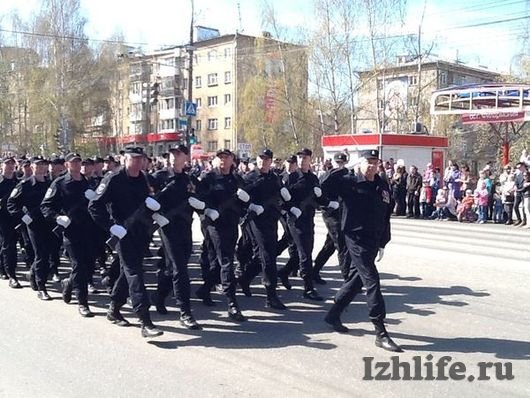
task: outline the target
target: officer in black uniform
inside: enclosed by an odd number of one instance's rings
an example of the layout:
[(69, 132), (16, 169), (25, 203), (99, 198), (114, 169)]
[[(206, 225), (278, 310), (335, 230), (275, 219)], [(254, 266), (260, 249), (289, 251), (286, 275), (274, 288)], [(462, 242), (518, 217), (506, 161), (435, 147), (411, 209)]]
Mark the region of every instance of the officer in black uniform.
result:
[(223, 292), (228, 302), (228, 314), (230, 319), (240, 322), (246, 320), (239, 308), (235, 293), (236, 288), (234, 270), (234, 256), (238, 235), (239, 218), (244, 213), (244, 205), (250, 199), (247, 193), (241, 189), (244, 185), (243, 180), (233, 170), (234, 155), (229, 149), (220, 149), (216, 154), (219, 160), (219, 166), (206, 174), (202, 179), (199, 188), (199, 196), (206, 202), (206, 208), (204, 212), (206, 232), (208, 236), (206, 240), (210, 267), (204, 279), (204, 284), (197, 290), (196, 295), (200, 298), (209, 302), (210, 289), (214, 286), (220, 276)]
[(33, 172), (32, 176), (20, 182), (13, 190), (7, 202), (7, 207), (9, 212), (17, 223), (23, 222), (26, 225), (35, 256), (30, 272), (30, 282), (32, 289), (38, 291), (38, 298), (45, 301), (51, 300), (46, 288), (46, 283), (50, 269), (49, 263), (50, 253), (50, 249), (53, 245), (51, 238), (51, 230), (50, 226), (44, 218), (40, 209), (40, 205), (50, 184), (46, 176), (48, 164), (47, 160), (41, 157), (33, 157), (31, 160), (31, 165)]
[(90, 214), (96, 223), (116, 237), (119, 241), (116, 247), (120, 263), (120, 274), (114, 285), (107, 317), (109, 321), (120, 326), (128, 326), (129, 322), (120, 314), (120, 309), (126, 302), (129, 294), (134, 311), (140, 319), (142, 326), (142, 337), (155, 337), (164, 333), (152, 323), (149, 311), (150, 303), (144, 282), (143, 259), (149, 244), (151, 228), (153, 221), (152, 217), (160, 207), (159, 203), (149, 196), (150, 189), (145, 174), (141, 171), (145, 160), (142, 147), (128, 147), (125, 153), (125, 165), (118, 172), (107, 174), (98, 187), (95, 198), (90, 201), (88, 209)]
[[(326, 208), (322, 210), (322, 216), (328, 231), (324, 245), (315, 258), (313, 272), (313, 279), (316, 284), (326, 284), (326, 281), (321, 278), (320, 272), (327, 261), (336, 250), (338, 254), (339, 266), (344, 279), (346, 278), (348, 270), (347, 265), (349, 258), (343, 235), (341, 228), (341, 220), (342, 212), (341, 205), (338, 209)], [(341, 152), (334, 155), (334, 160), (338, 167), (328, 171), (320, 178), (320, 182), (323, 193), (330, 199), (340, 203), (337, 193), (337, 186), (341, 181), (342, 177), (346, 175), (349, 171), (345, 166), (348, 161), (348, 154)]]
[(54, 231), (58, 236), (64, 235), (64, 246), (69, 256), (72, 268), (70, 276), (62, 281), (62, 290), (63, 300), (67, 303), (71, 302), (72, 289), (75, 294), (79, 305), (78, 309), (81, 316), (86, 317), (94, 317), (88, 306), (88, 282), (95, 263), (95, 240), (85, 238), (97, 235), (99, 229), (95, 224), (88, 212), (88, 204), (90, 199), (94, 198), (96, 194), (90, 187), (88, 179), (81, 172), (81, 157), (75, 153), (69, 153), (66, 157), (66, 173), (54, 180), (51, 184), (41, 204), (42, 213), (49, 222), (58, 226)]
[[(292, 197), (292, 203), (293, 207), (289, 210), (287, 217), (287, 225), (297, 250), (299, 262), (300, 274), (304, 282), (304, 292), (302, 296), (310, 300), (321, 301), (324, 299), (318, 294), (313, 284), (312, 254), (314, 243), (314, 223), (315, 209), (320, 206), (338, 208), (339, 204), (335, 201), (330, 201), (323, 196), (317, 176), (311, 170), (311, 160), (312, 150), (305, 148), (297, 153), (299, 169), (289, 175), (286, 187), (289, 191)], [(279, 275), (283, 281), (292, 270), (293, 264), (288, 262), (284, 267), (279, 270)]]
[(2, 158), (2, 173), (0, 176), (0, 235), (2, 243), (1, 248), (1, 279), (9, 279), (9, 286), (12, 288), (22, 288), (16, 276), (17, 254), (17, 235), (15, 229), (15, 225), (13, 220), (7, 209), (7, 200), (13, 190), (18, 183), (14, 174), (15, 170), (15, 159), (11, 157)]
[(375, 327), (376, 335), (375, 345), (390, 351), (400, 352), (401, 348), (389, 337), (384, 325), (384, 319), (386, 315), (384, 301), (381, 291), (379, 274), (375, 265), (375, 260), (380, 261), (384, 253), (384, 247), (390, 240), (390, 192), (388, 186), (377, 174), (377, 168), (379, 154), (377, 150), (368, 150), (361, 153), (359, 172), (349, 174), (343, 178), (342, 183), (338, 188), (338, 194), (343, 201), (342, 227), (346, 243), (351, 259), (348, 277), (336, 295), (333, 305), (324, 320), (333, 327), (336, 331), (344, 333), (349, 330), (341, 323), (340, 315), (348, 305), (361, 290), (363, 285), (366, 290), (366, 297), (369, 310), (369, 316)]
[[(23, 257), (27, 268), (31, 268), (34, 261), (34, 253), (32, 245), (29, 236), (26, 225), (23, 222), (16, 227), (17, 237), (23, 250)], [(24, 156), (18, 160), (18, 167), (16, 175), (18, 182), (30, 177), (33, 173), (31, 166), (31, 161)]]
[(205, 203), (194, 197), (195, 188), (188, 174), (183, 171), (189, 154), (188, 148), (183, 145), (179, 145), (170, 149), (170, 162), (171, 168), (159, 170), (154, 176), (157, 186), (156, 200), (161, 204), (161, 213), (169, 220), (169, 224), (159, 229), (164, 256), (164, 266), (159, 270), (156, 306), (158, 313), (167, 313), (164, 301), (172, 289), (174, 293), (180, 311), (180, 323), (188, 329), (200, 329), (199, 325), (194, 318), (191, 311), (190, 296), (190, 281), (188, 271), (188, 262), (192, 252), (192, 233), (193, 209), (204, 210)]
[(287, 307), (279, 299), (276, 292), (277, 280), (277, 267), (276, 263), (277, 251), (277, 238), (278, 221), (281, 216), (282, 205), (289, 209), (288, 203), (291, 198), (288, 191), (283, 185), (278, 175), (275, 174), (271, 168), (273, 156), (273, 152), (269, 149), (264, 149), (257, 158), (257, 167), (244, 176), (245, 189), (251, 197), (245, 222), (243, 228), (250, 238), (252, 257), (238, 279), (244, 291), (248, 291), (251, 280), (263, 270), (262, 279), (267, 295), (265, 306), (271, 308), (283, 310)]
[[(50, 273), (51, 277), (54, 282), (61, 282), (61, 279), (59, 275), (59, 271), (62, 248), (62, 237), (52, 234), (50, 237), (51, 246), (50, 249)], [(65, 159), (59, 156), (55, 156), (49, 160), (49, 169), (48, 178), (50, 183), (62, 175), (66, 172)]]

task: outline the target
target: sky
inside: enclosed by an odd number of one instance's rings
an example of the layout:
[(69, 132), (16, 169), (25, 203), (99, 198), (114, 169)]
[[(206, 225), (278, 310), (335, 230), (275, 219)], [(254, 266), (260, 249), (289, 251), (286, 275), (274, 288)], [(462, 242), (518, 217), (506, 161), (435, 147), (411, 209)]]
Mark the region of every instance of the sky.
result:
[[(394, 30), (400, 33), (417, 33), (423, 14), (422, 33), (422, 48), (430, 48), (432, 42), (438, 43), (431, 51), (440, 57), (450, 60), (459, 59), (473, 66), (484, 65), (495, 71), (508, 72), (512, 64), (512, 58), (522, 51), (521, 38), (530, 22), (530, 0), (408, 0), (406, 18), (404, 26), (391, 27), (390, 31)], [(143, 44), (142, 48), (158, 48), (164, 45), (183, 44), (187, 42), (191, 13), (190, 0), (81, 0), (82, 9), (88, 20), (86, 32), (91, 39), (107, 39), (120, 31), (129, 43)], [(224, 34), (233, 33), (237, 30), (250, 35), (259, 34), (263, 30), (261, 26), (262, 0), (195, 0), (195, 24), (217, 28)], [(294, 29), (301, 27), (308, 28), (314, 25), (312, 3), (308, 0), (270, 0), (276, 12), (279, 25)], [(0, 0), (0, 16), (15, 10), (24, 18), (39, 10), (41, 2), (37, 0)]]

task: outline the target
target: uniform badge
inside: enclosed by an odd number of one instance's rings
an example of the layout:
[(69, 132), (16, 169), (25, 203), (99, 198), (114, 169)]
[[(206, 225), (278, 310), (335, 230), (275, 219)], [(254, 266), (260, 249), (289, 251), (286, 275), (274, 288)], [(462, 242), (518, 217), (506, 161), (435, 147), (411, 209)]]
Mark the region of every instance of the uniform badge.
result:
[(104, 192), (106, 188), (106, 184), (104, 183), (100, 183), (97, 188), (96, 190), (96, 194), (99, 195), (100, 195)]
[(17, 195), (18, 191), (18, 189), (16, 188), (14, 188), (11, 193), (10, 196), (11, 197), (13, 197)]
[(45, 194), (45, 199), (49, 199), (53, 194), (53, 190), (50, 186), (50, 188), (48, 188)]
[(390, 202), (390, 196), (388, 191), (384, 190), (382, 192), (382, 196), (383, 202), (389, 204)]

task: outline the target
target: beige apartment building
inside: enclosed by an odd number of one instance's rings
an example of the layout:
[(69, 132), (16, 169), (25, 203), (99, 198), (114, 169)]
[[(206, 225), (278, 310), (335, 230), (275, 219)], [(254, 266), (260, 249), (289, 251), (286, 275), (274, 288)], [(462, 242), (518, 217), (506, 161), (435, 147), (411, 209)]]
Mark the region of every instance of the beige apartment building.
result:
[(443, 127), (430, 117), (430, 98), (433, 91), (449, 87), (470, 84), (481, 84), (498, 81), (501, 75), (488, 70), (484, 67), (471, 67), (458, 62), (451, 62), (431, 56), (423, 59), (420, 65), (416, 59), (411, 59), (404, 56), (398, 56), (396, 65), (375, 71), (366, 71), (360, 72), (361, 87), (358, 93), (357, 131), (361, 133), (378, 132), (378, 114), (383, 132), (406, 133), (427, 133), (435, 135), (445, 135), (447, 131), (439, 131)]

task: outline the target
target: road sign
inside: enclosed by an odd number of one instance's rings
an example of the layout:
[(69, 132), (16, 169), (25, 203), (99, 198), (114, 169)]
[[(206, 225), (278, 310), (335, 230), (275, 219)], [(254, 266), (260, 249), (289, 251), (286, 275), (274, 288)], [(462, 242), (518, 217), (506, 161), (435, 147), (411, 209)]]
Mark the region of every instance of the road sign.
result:
[(179, 118), (178, 121), (179, 124), (179, 128), (186, 128), (187, 126), (187, 119), (183, 118)]
[(186, 101), (185, 104), (185, 115), (188, 116), (196, 116), (197, 112), (197, 104), (195, 103)]
[(241, 153), (242, 152), (250, 153), (252, 149), (252, 145), (249, 143), (238, 143), (238, 149)]

